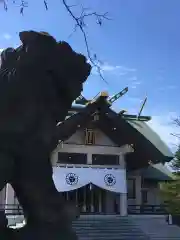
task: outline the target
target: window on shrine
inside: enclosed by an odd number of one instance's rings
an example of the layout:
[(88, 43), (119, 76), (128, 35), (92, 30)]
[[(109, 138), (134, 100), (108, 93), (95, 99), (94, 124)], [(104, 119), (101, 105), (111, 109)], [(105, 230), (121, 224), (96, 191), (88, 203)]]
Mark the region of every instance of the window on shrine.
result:
[(85, 144), (88, 145), (94, 145), (95, 143), (95, 130), (90, 128), (86, 128), (85, 131)]
[(76, 153), (63, 153), (59, 152), (58, 155), (58, 162), (56, 163), (67, 164), (87, 164), (87, 156), (86, 154)]
[(119, 156), (117, 155), (113, 155), (97, 154), (93, 154), (92, 157), (92, 164), (95, 165), (119, 165)]
[(130, 179), (128, 179), (127, 182), (128, 195), (128, 199), (135, 199), (136, 197), (136, 179), (134, 178)]

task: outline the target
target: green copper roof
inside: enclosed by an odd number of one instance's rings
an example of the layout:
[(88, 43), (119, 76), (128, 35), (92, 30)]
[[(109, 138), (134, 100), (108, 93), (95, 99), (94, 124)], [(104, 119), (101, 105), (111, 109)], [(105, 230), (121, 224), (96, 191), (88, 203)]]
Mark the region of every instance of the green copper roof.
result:
[(157, 133), (150, 128), (150, 127), (146, 122), (137, 120), (125, 120), (140, 133), (149, 141), (165, 156), (172, 159), (173, 158), (173, 154), (172, 153), (168, 147), (161, 139)]
[(164, 165), (160, 163), (159, 164), (151, 165), (147, 168), (143, 169), (140, 170), (141, 176), (145, 179), (161, 181), (166, 181), (173, 180), (174, 178), (174, 177), (171, 171)]

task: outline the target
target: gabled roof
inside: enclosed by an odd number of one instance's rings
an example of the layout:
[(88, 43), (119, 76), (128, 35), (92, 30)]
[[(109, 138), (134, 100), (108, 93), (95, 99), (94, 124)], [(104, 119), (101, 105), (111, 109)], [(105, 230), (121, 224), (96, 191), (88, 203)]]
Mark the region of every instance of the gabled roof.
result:
[(161, 139), (159, 135), (154, 131), (153, 131), (147, 123), (143, 121), (133, 120), (126, 120), (130, 125), (146, 138), (149, 142), (153, 143), (154, 146), (165, 156), (172, 156), (172, 154), (170, 150), (166, 145)]
[(153, 165), (151, 165), (147, 168), (143, 169), (141, 169), (140, 173), (143, 178), (145, 179), (159, 181), (171, 181), (175, 179), (172, 173), (166, 166), (161, 163)]
[(93, 120), (93, 116), (97, 111), (99, 116), (99, 120), (92, 123), (100, 129), (119, 146), (127, 144), (133, 144), (134, 149), (134, 153), (128, 154), (126, 160), (128, 169), (137, 169), (142, 168), (148, 166), (150, 161), (155, 164), (160, 162), (164, 163), (169, 161), (173, 158), (173, 154), (171, 152), (165, 144), (155, 132), (148, 126), (146, 122), (151, 118), (149, 117), (140, 117), (138, 120), (136, 116), (123, 114), (123, 115), (117, 113), (110, 108), (110, 106), (106, 100), (106, 97), (100, 95), (94, 102), (90, 103), (85, 107), (81, 108), (72, 108), (71, 111), (65, 121), (60, 123), (58, 129), (58, 133), (60, 140), (64, 141), (74, 134), (78, 128), (83, 128), (87, 126), (87, 124)]

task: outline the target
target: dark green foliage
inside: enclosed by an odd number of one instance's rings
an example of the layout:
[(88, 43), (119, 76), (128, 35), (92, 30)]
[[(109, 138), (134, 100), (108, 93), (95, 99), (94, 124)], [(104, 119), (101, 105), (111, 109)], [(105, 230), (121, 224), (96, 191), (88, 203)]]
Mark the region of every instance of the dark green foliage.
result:
[(172, 164), (171, 165), (174, 171), (177, 173), (180, 171), (180, 145), (179, 145), (177, 150), (175, 154), (175, 158), (172, 160)]
[(162, 197), (164, 201), (164, 203), (168, 205), (167, 209), (169, 213), (174, 214), (180, 214), (180, 178), (177, 178), (177, 180), (168, 183), (164, 183), (161, 185), (161, 189)]
[(175, 172), (174, 171), (175, 179), (175, 180), (171, 182), (167, 183), (163, 183), (161, 186), (161, 189), (162, 197), (164, 201), (164, 203), (168, 205), (167, 209), (169, 213), (174, 214), (180, 214), (180, 144), (175, 154), (175, 158), (172, 161), (171, 166)]

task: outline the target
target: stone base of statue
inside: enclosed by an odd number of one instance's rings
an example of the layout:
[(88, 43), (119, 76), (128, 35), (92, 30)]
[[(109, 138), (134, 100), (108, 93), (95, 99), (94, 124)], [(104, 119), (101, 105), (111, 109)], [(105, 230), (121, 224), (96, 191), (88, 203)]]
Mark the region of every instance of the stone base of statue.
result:
[(48, 240), (74, 240), (78, 239), (75, 233), (71, 228), (66, 229), (64, 228), (62, 229), (61, 227), (57, 226), (46, 225), (46, 224), (39, 225), (35, 224), (37, 225), (27, 225), (21, 228), (17, 229), (8, 228), (4, 225), (0, 226), (0, 239), (5, 240), (41, 240), (39, 239)]
[[(73, 230), (71, 226), (71, 224), (67, 224), (67, 221), (63, 221), (58, 223), (59, 224), (51, 223), (39, 222), (29, 223), (24, 226), (20, 228), (9, 228), (8, 225), (8, 221), (5, 216), (4, 212), (0, 212), (0, 239), (5, 240), (57, 240), (76, 240), (78, 239), (75, 232)], [(73, 219), (80, 217), (76, 210), (76, 217), (74, 214)], [(69, 207), (72, 208), (72, 206)]]
[(10, 240), (14, 238), (11, 237), (13, 237), (13, 233), (12, 230), (7, 227), (8, 225), (8, 220), (7, 220), (3, 211), (0, 211), (0, 239), (4, 240), (6, 239)]
[[(40, 225), (31, 226), (27, 225), (27, 226), (21, 228), (18, 230), (12, 230), (11, 233), (7, 234), (8, 238), (9, 237), (11, 238), (8, 240), (41, 240), (39, 239), (46, 240), (75, 240), (77, 239), (76, 234), (71, 230), (73, 229), (65, 229), (58, 226), (57, 227), (44, 224)], [(9, 231), (8, 229), (7, 233)]]

